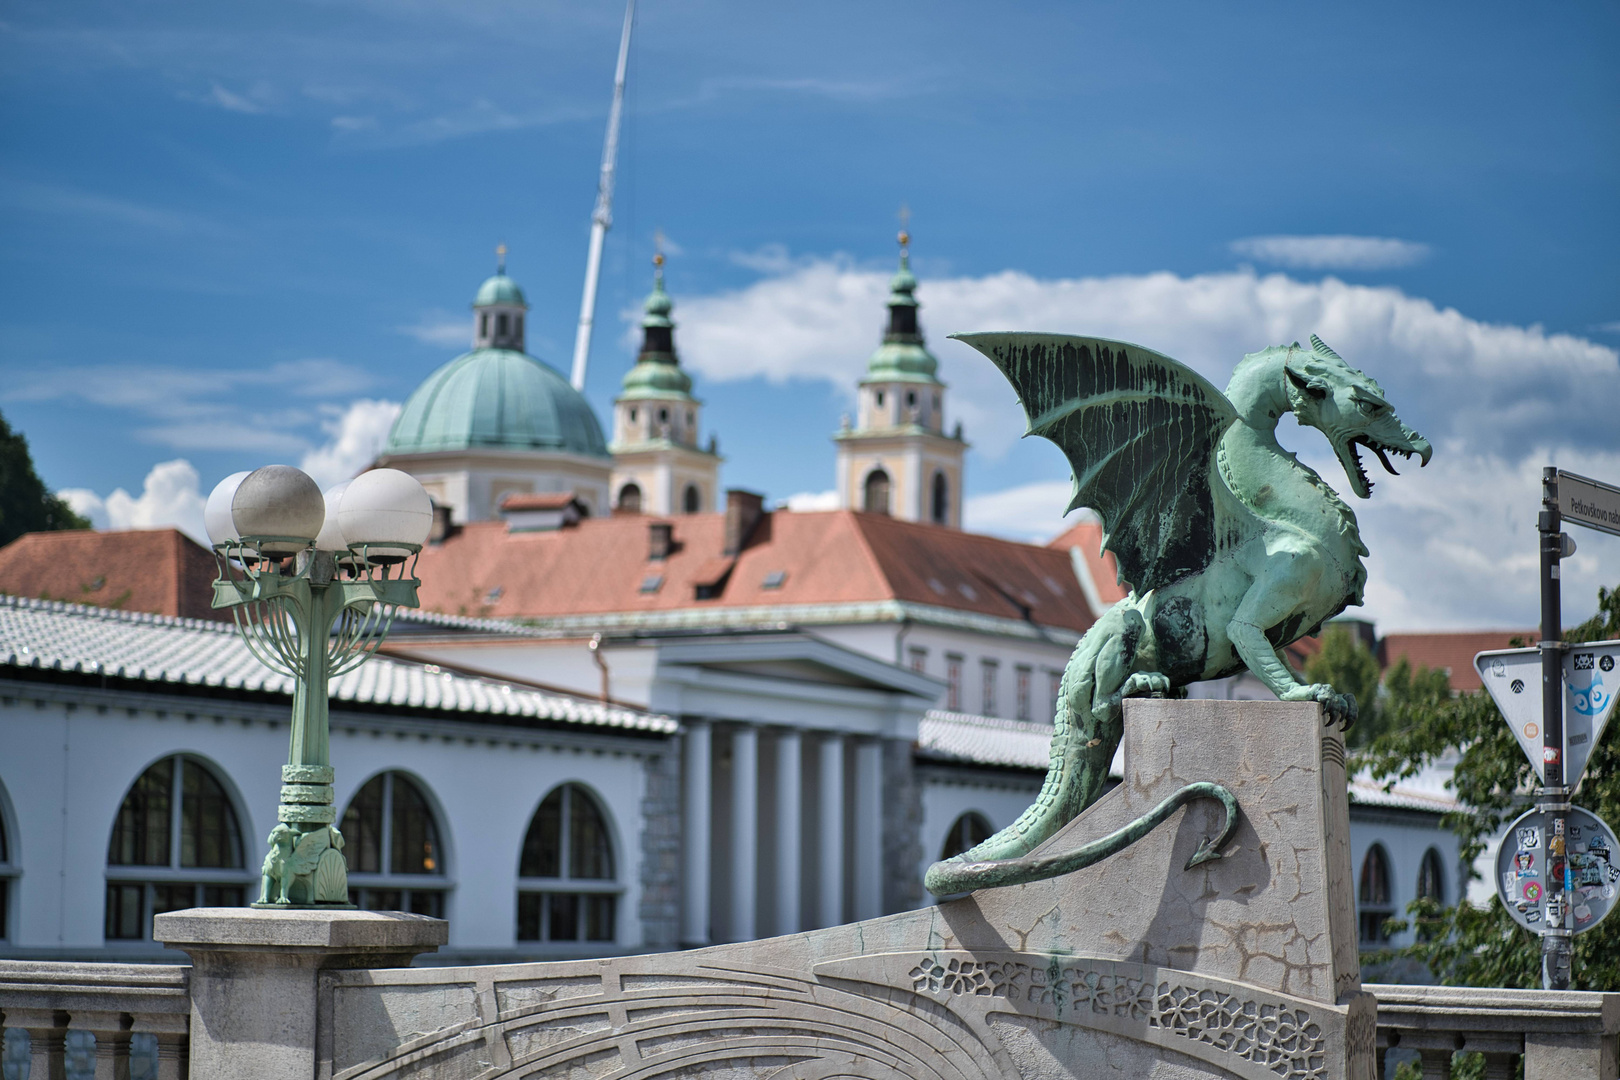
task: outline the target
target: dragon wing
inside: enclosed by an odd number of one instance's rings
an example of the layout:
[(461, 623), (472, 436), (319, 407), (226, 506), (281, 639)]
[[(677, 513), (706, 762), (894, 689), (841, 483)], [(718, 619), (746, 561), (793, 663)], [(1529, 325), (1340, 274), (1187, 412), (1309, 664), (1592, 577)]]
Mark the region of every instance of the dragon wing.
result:
[(1224, 540), (1235, 538), (1226, 506), (1218, 506), (1212, 462), (1219, 439), (1239, 415), (1223, 394), (1203, 377), (1175, 360), (1133, 344), (1091, 337), (1011, 332), (950, 335), (983, 352), (1012, 383), (1028, 418), (1028, 433), (1046, 437), (1063, 449), (1073, 469), (1074, 495), (1065, 513), (1083, 505), (1099, 513), (1104, 529), (1103, 547), (1116, 555), (1122, 579), (1142, 594), (1209, 566)]
[(288, 863), (293, 875), (304, 875), (314, 872), (321, 856), (330, 845), (328, 831), (324, 828), (319, 828), (301, 837)]

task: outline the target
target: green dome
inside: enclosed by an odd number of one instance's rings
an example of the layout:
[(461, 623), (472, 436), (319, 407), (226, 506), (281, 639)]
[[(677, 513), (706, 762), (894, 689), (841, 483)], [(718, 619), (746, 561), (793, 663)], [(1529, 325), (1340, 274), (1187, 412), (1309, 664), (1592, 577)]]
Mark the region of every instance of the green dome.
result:
[(868, 362), (868, 370), (863, 382), (913, 382), (938, 383), (936, 358), (919, 342), (904, 342), (886, 341), (873, 353)]
[(503, 273), (498, 273), (485, 281), (478, 290), (473, 307), (480, 307), (494, 305), (517, 305), (527, 307), (525, 296), (517, 283)]
[(599, 421), (585, 398), (551, 367), (524, 353), (507, 349), (479, 348), (454, 359), (430, 375), (408, 398), (389, 436), (384, 455), (456, 451), (473, 449), (546, 450), (605, 458), (609, 456)]
[(623, 378), (621, 399), (682, 397), (690, 399), (692, 379), (680, 366), (674, 349), (672, 312), (674, 303), (665, 289), (659, 260), (653, 290), (644, 302), (643, 344), (636, 363)]

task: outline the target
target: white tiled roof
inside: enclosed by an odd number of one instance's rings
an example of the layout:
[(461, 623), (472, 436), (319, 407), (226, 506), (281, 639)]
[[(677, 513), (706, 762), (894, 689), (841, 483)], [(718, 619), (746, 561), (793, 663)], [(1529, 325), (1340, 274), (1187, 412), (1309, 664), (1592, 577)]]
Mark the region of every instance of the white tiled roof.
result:
[[(9, 667), (28, 667), (90, 673), (149, 681), (292, 694), (293, 680), (262, 665), (247, 649), (234, 627), (208, 621), (102, 609), (0, 595), (0, 675)], [(493, 715), (667, 734), (677, 731), (676, 723), (668, 717), (439, 669), (389, 658), (374, 657), (331, 683), (332, 702)]]
[(1439, 814), (1457, 811), (1463, 807), (1449, 787), (1452, 771), (1448, 764), (1427, 766), (1411, 777), (1397, 780), (1388, 792), (1384, 790), (1384, 781), (1374, 780), (1365, 770), (1351, 778), (1349, 786), (1350, 799), (1353, 804), (1424, 811)]
[(1053, 729), (1050, 724), (1035, 723), (930, 709), (919, 723), (918, 748), (925, 756), (982, 765), (1043, 769), (1048, 768)]

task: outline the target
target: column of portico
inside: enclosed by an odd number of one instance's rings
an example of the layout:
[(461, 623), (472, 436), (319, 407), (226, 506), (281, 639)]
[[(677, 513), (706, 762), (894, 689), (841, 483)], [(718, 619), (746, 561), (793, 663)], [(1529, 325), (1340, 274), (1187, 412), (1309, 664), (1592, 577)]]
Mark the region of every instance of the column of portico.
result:
[(757, 937), (756, 918), (758, 827), (758, 731), (748, 724), (732, 728), (731, 799), (730, 839), (731, 843), (731, 927), (728, 936), (732, 941), (747, 941)]
[(684, 791), (683, 852), (684, 859), (681, 943), (687, 945), (702, 945), (710, 942), (710, 836), (712, 808), (711, 771), (711, 724), (701, 721), (688, 721), (683, 743)]
[(820, 738), (818, 772), (819, 801), (817, 858), (818, 866), (816, 927), (832, 926), (843, 922), (844, 862), (845, 855), (844, 832), (844, 739), (841, 735), (827, 734)]
[(789, 728), (778, 733), (776, 741), (776, 781), (775, 804), (776, 934), (795, 933), (802, 929), (800, 894), (801, 884), (801, 734)]
[(884, 871), (882, 860), (882, 743), (876, 739), (860, 739), (855, 748), (854, 778), (854, 836), (853, 847), (854, 919), (861, 920), (875, 918), (883, 914), (882, 898)]

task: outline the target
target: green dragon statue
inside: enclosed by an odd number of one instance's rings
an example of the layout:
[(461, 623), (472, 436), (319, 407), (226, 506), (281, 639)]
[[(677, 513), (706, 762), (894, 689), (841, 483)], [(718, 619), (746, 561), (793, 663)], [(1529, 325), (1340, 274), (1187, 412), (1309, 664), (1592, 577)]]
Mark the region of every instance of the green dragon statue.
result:
[(1355, 515), (1315, 472), (1278, 444), (1274, 430), (1285, 411), (1327, 436), (1360, 499), (1372, 492), (1358, 448), (1370, 449), (1393, 475), (1388, 453), (1431, 459), (1431, 444), (1399, 420), (1376, 381), (1348, 364), (1318, 338), (1246, 355), (1224, 393), (1177, 361), (1132, 344), (1095, 338), (1027, 333), (953, 334), (985, 354), (1012, 383), (1028, 416), (1028, 433), (1048, 437), (1066, 453), (1074, 472), (1074, 496), (1068, 508), (1091, 507), (1103, 520), (1105, 549), (1113, 552), (1131, 593), (1102, 616), (1079, 641), (1062, 677), (1048, 774), (1035, 803), (1013, 824), (970, 850), (929, 868), (925, 885), (937, 895), (1035, 880), (1087, 866), (1137, 840), (1184, 801), (1220, 797), (1228, 817), (1219, 837), (1202, 845), (1189, 865), (1214, 858), (1233, 830), (1236, 804), (1219, 784), (1190, 784), (1146, 817), (1069, 855), (1032, 858), (1028, 854), (1098, 798), (1123, 730), (1124, 697), (1169, 694), (1194, 681), (1226, 677), (1247, 668), (1283, 701), (1319, 701), (1330, 723), (1353, 724), (1357, 703), (1326, 684), (1304, 684), (1279, 651), (1361, 599), (1366, 576)]

